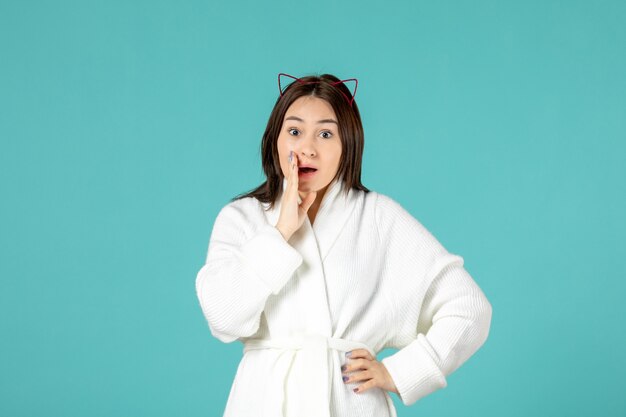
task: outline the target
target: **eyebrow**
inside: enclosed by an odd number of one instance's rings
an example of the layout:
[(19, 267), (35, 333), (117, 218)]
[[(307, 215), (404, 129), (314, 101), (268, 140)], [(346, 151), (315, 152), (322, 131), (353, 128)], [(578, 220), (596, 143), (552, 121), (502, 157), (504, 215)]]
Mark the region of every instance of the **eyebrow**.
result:
[[(318, 124), (325, 123), (334, 123), (338, 125), (337, 121), (336, 121), (332, 119), (322, 119), (317, 122)], [(284, 119), (287, 120), (296, 120), (302, 122), (304, 122), (304, 120), (296, 116), (290, 116)]]

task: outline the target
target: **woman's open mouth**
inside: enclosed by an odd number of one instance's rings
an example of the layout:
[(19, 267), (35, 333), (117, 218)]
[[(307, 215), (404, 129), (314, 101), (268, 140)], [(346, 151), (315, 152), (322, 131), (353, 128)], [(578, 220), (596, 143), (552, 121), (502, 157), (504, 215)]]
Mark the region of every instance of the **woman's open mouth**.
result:
[(305, 167), (301, 167), (303, 168), (298, 168), (298, 174), (299, 178), (303, 178), (304, 179), (312, 177), (317, 171), (317, 169), (313, 168)]

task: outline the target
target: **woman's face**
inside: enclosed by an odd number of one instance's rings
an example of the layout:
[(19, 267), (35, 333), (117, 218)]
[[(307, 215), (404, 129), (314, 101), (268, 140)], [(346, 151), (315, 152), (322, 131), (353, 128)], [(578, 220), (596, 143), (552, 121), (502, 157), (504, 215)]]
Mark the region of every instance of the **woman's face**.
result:
[(339, 166), (342, 148), (337, 119), (331, 105), (325, 100), (312, 96), (303, 96), (294, 101), (286, 112), (277, 143), (281, 169), (284, 177), (288, 178), (289, 166), (288, 158), (291, 150), (297, 155), (299, 167), (311, 166), (318, 169), (313, 173), (307, 174), (299, 170), (299, 190), (303, 195), (313, 191), (324, 191), (336, 174)]

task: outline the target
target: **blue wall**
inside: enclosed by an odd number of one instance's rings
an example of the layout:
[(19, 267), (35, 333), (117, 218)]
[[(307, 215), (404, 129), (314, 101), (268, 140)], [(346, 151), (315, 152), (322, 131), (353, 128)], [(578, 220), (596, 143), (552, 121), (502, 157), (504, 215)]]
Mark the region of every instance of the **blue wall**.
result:
[(463, 256), (468, 270), (492, 302), (494, 313), (490, 337), (480, 351), (448, 379), (449, 386), (406, 408), (393, 393), (400, 416), (625, 416), (624, 377), (626, 370), (624, 325), (626, 176), (626, 2), (557, 1), (319, 2), (12, 1), (0, 0), (0, 280), (0, 414), (4, 416), (221, 416), (242, 350), (240, 343), (224, 344), (212, 338), (196, 299), (194, 280), (204, 261), (214, 217), (229, 198), (262, 183), (259, 149), (261, 136), (278, 92), (277, 72), (297, 75), (330, 72), (342, 78), (359, 78), (357, 100), (365, 127), (364, 184), (399, 201), (452, 251)]

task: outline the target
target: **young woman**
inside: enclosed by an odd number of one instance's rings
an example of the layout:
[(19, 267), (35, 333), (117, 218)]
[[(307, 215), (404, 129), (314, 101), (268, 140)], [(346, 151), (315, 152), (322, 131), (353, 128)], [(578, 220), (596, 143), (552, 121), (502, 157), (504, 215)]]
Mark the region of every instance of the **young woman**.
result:
[[(279, 94), (262, 139), (262, 164), (267, 180), (257, 188), (232, 200), (221, 209), (213, 226), (205, 265), (197, 272), (196, 293), (212, 335), (224, 343), (241, 340), (245, 349), (227, 400), (224, 416), (309, 417), (392, 417), (397, 415), (389, 392), (395, 392), (406, 406), (447, 385), (446, 377), (468, 359), (486, 340), (490, 327), (492, 310), (489, 301), (463, 266), (463, 257), (448, 252), (420, 222), (390, 197), (367, 189), (360, 182), (364, 136), (359, 112), (355, 101), (356, 79), (342, 80), (328, 74), (298, 78), (280, 73)], [(376, 354), (387, 347), (400, 350), (378, 362)], [(281, 76), (295, 79), (283, 92)], [(346, 85), (346, 80), (355, 82), (353, 94)]]

